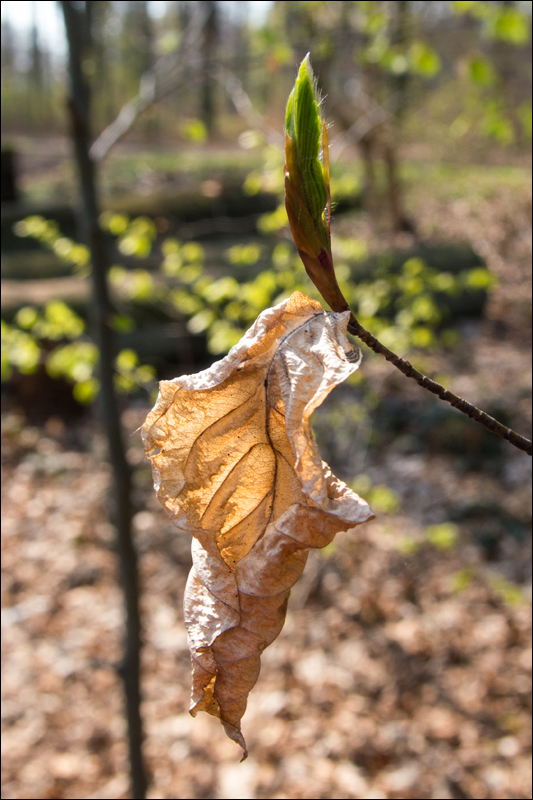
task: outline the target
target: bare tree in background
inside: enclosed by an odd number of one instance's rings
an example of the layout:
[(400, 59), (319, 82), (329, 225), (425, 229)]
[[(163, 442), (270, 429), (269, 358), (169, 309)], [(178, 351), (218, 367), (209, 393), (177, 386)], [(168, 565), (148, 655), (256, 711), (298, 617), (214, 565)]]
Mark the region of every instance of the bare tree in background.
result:
[(209, 135), (214, 134), (216, 117), (215, 106), (215, 84), (211, 74), (211, 68), (216, 58), (216, 49), (218, 37), (218, 10), (215, 0), (201, 0), (200, 5), (205, 11), (205, 19), (201, 49), (202, 56), (201, 60), (202, 80), (200, 92), (200, 117)]
[[(409, 102), (409, 86), (410, 74), (407, 70), (397, 75), (393, 74), (389, 79), (391, 83), (391, 93), (395, 98), (395, 114), (385, 132), (383, 147), (383, 152), (386, 174), (386, 193), (391, 224), (393, 231), (398, 232), (415, 232), (413, 221), (409, 219), (405, 211), (403, 194), (399, 172), (398, 143), (401, 136), (402, 122)], [(405, 50), (412, 36), (412, 17), (408, 0), (399, 0), (393, 6), (391, 44)]]
[(132, 505), (131, 498), (131, 474), (124, 450), (119, 409), (114, 389), (114, 363), (116, 350), (113, 332), (110, 325), (111, 311), (107, 275), (109, 266), (103, 236), (98, 222), (99, 214), (94, 163), (89, 153), (90, 141), (90, 90), (82, 69), (83, 58), (90, 43), (90, 3), (61, 1), (64, 16), (68, 43), (70, 90), (68, 101), (76, 160), (80, 183), (81, 221), (86, 241), (91, 251), (93, 298), (93, 331), (99, 350), (100, 412), (107, 439), (109, 456), (114, 478), (114, 520), (117, 532), (117, 546), (126, 614), (126, 628), (123, 660), (119, 670), (124, 684), (132, 789), (132, 797), (142, 799), (146, 796), (147, 780), (142, 757), (143, 729), (140, 711), (140, 663), (141, 631), (139, 610), (137, 557), (131, 534)]

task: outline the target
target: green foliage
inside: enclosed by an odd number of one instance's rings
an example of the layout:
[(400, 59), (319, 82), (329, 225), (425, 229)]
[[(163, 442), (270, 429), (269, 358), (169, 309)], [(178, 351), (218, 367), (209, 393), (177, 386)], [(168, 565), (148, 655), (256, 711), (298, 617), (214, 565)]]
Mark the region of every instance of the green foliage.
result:
[(16, 323), (24, 330), (31, 330), (34, 335), (41, 339), (57, 340), (64, 339), (72, 340), (81, 336), (85, 328), (85, 322), (62, 301), (51, 301), (41, 312), (33, 306), (26, 306), (20, 309), (15, 318)]
[(140, 365), (137, 354), (132, 349), (123, 349), (117, 356), (115, 362), (116, 371), (115, 378), (115, 386), (118, 391), (125, 393), (130, 393), (135, 391), (139, 385), (150, 388), (155, 380), (156, 376), (154, 368), (149, 365)]
[(496, 278), (488, 269), (481, 267), (477, 267), (460, 273), (458, 277), (458, 285), (466, 288), (473, 289), (490, 289), (494, 287), (496, 283)]
[(216, 318), (215, 311), (209, 308), (205, 308), (201, 310), (190, 319), (187, 326), (190, 332), (194, 334), (198, 334), (205, 331), (215, 322)]
[(54, 378), (62, 378), (73, 383), (73, 394), (76, 400), (84, 405), (93, 402), (99, 392), (99, 382), (93, 373), (98, 361), (98, 355), (97, 348), (91, 342), (77, 342), (56, 349), (49, 356), (46, 363), (46, 369), (49, 375)]
[[(450, 311), (445, 302), (446, 297), (460, 297), (466, 290), (490, 290), (496, 283), (496, 277), (486, 268), (478, 267), (463, 271), (455, 275), (434, 269), (418, 258), (411, 258), (405, 262), (400, 274), (393, 274), (380, 267), (372, 280), (364, 280), (355, 282), (339, 280), (341, 287), (362, 326), (369, 326), (386, 346), (403, 353), (413, 348), (431, 348), (438, 344), (449, 346), (453, 344), (449, 335), (454, 333), (444, 327)], [(336, 267), (337, 275), (342, 276), (342, 264)]]
[(109, 231), (112, 235), (117, 236), (124, 234), (128, 227), (129, 223), (129, 218), (127, 215), (113, 212), (103, 212), (100, 216), (100, 224), (103, 229)]
[(43, 246), (52, 251), (63, 261), (72, 266), (74, 273), (80, 277), (84, 277), (90, 274), (90, 254), (87, 247), (61, 235), (58, 224), (54, 221), (36, 215), (25, 218), (14, 226), (14, 231), (17, 236), (33, 238), (40, 242)]
[(102, 228), (118, 238), (117, 247), (122, 254), (141, 259), (146, 258), (150, 253), (157, 234), (155, 224), (150, 218), (142, 216), (130, 221), (127, 215), (104, 212), (100, 217), (100, 224)]
[(485, 107), (485, 112), (482, 121), (482, 129), (485, 135), (494, 139), (504, 146), (511, 144), (515, 140), (515, 135), (513, 125), (510, 119), (506, 116), (502, 101), (494, 99), (488, 102)]
[(99, 381), (96, 377), (91, 377), (74, 385), (72, 390), (73, 396), (81, 405), (89, 405), (94, 402), (99, 393), (100, 385)]
[[(111, 323), (118, 333), (131, 332), (135, 324), (127, 304), (156, 305), (186, 321), (191, 334), (205, 334), (210, 352), (220, 356), (233, 346), (260, 312), (298, 289), (316, 297), (293, 246), (280, 240), (272, 249), (269, 268), (253, 275), (257, 261), (268, 258), (268, 247), (252, 242), (237, 245), (225, 252), (228, 263), (236, 269), (236, 277), (226, 276), (217, 279), (206, 273), (202, 245), (169, 237), (161, 241), (161, 270), (128, 269), (120, 263), (112, 267), (109, 277), (116, 307)], [(456, 275), (434, 270), (419, 259), (408, 259), (399, 275), (378, 270), (368, 279), (353, 281), (354, 268), (368, 255), (365, 241), (352, 237), (338, 237), (333, 241), (338, 283), (364, 326), (368, 324), (386, 344), (401, 351), (430, 348), (439, 343), (453, 347), (458, 334), (446, 328), (446, 309), (442, 298), (459, 296), (465, 291), (491, 289), (495, 279), (486, 269), (478, 268)], [(83, 320), (63, 303), (56, 302), (39, 309), (28, 306), (19, 311), (12, 326), (3, 325), (3, 376), (10, 376), (13, 367), (30, 372), (42, 360), (50, 374), (62, 376), (74, 383), (78, 397), (88, 401), (97, 393), (96, 362), (87, 348), (75, 349), (85, 334)], [(321, 218), (326, 237), (323, 213), (327, 200), (326, 175), (319, 157), (322, 136), (318, 98), (308, 60), (302, 64), (287, 110), (287, 131), (294, 139), (308, 209)], [(382, 67), (398, 74), (408, 70), (428, 78), (437, 73), (441, 66), (437, 55), (423, 40), (411, 40), (407, 49), (394, 48), (387, 37), (389, 21), (374, 3), (359, 3), (369, 40), (366, 54), (374, 53)], [(143, 261), (153, 251), (158, 231), (149, 217), (132, 218), (115, 212), (105, 212), (99, 220), (104, 231), (117, 240), (118, 253)], [(33, 237), (73, 266), (76, 274), (87, 275), (90, 269), (88, 249), (63, 236), (55, 223), (34, 215), (17, 224), (17, 235)], [(283, 188), (282, 149), (263, 144), (263, 135), (251, 129), (238, 140), (245, 150), (262, 146), (262, 169), (250, 172), (243, 186), (248, 193), (266, 191), (281, 193)], [(154, 378), (151, 368), (139, 365), (134, 352), (127, 350), (117, 357), (117, 388), (131, 392), (139, 383), (148, 385)], [(495, 80), (490, 62), (477, 52), (468, 61), (470, 83), (486, 88)], [(359, 192), (359, 177), (340, 165), (332, 174), (332, 192), (339, 195)], [(287, 226), (287, 214), (283, 203), (276, 210), (260, 217), (258, 228), (262, 234), (274, 234)], [(486, 125), (501, 142), (509, 135), (499, 122), (500, 107), (485, 105)], [(386, 487), (373, 487), (375, 507), (387, 512), (395, 509), (395, 498)], [(39, 341), (44, 339), (59, 343), (50, 355), (41, 351)], [(523, 108), (524, 126), (530, 118), (531, 106)]]
[(516, 45), (521, 45), (527, 42), (530, 34), (529, 29), (529, 21), (525, 12), (517, 8), (510, 6), (491, 9), (487, 13), (487, 23), (488, 31), (495, 37)]
[(408, 62), (412, 71), (419, 74), (424, 77), (430, 78), (437, 74), (441, 68), (441, 62), (438, 55), (428, 44), (421, 41), (414, 41), (410, 48), (408, 56)]
[(135, 328), (135, 323), (133, 319), (130, 315), (126, 314), (112, 314), (111, 325), (113, 329), (116, 333), (129, 333)]
[[(372, 95), (377, 99), (383, 91), (387, 75), (429, 79), (444, 71), (439, 53), (445, 52), (445, 48), (437, 43), (438, 50), (430, 45), (425, 37), (424, 22), (414, 8), (401, 12), (397, 3), (385, 4), (358, 2), (357, 6), (356, 27), (364, 35), (355, 55), (370, 81)], [(457, 63), (466, 82), (454, 95), (455, 109), (458, 95), (462, 98), (462, 109), (456, 111), (457, 119), (452, 131), (453, 137), (462, 138), (467, 131), (473, 136), (487, 137), (505, 148), (514, 142), (517, 125), (524, 129), (524, 139), (528, 142), (527, 123), (522, 122), (522, 112), (509, 103), (509, 67), (502, 69), (500, 56), (495, 48), (487, 53), (481, 52), (479, 46), (461, 54)], [(469, 25), (471, 31), (477, 31), (480, 47), (492, 40), (499, 40), (515, 47), (523, 47), (530, 39), (531, 16), (525, 4), (506, 4), (474, 0), (465, 2), (452, 2), (448, 8), (452, 14), (471, 17)], [(411, 80), (410, 97), (415, 97), (415, 89)], [(439, 98), (445, 94), (444, 87), (439, 87)], [(416, 112), (416, 123), (419, 123), (420, 107)], [(445, 105), (439, 100), (440, 108)], [(447, 78), (448, 70), (442, 77)], [(371, 65), (371, 73), (366, 65)]]
[(41, 349), (33, 336), (18, 328), (9, 325), (2, 319), (1, 324), (1, 377), (3, 381), (10, 379), (14, 367), (23, 374), (30, 374), (36, 370), (40, 362), (41, 356)]
[(279, 205), (275, 211), (263, 214), (260, 218), (257, 226), (260, 233), (264, 235), (268, 235), (274, 233), (287, 226), (287, 215), (284, 203)]
[[(426, 527), (424, 538), (426, 542), (442, 552), (446, 552), (452, 550), (457, 543), (459, 535), (459, 531), (456, 525), (449, 523), (443, 523)], [(420, 548), (423, 545), (423, 541), (410, 536), (395, 537), (395, 547), (402, 553), (407, 556), (414, 555)], [(459, 570), (454, 577), (453, 586), (454, 591), (459, 592), (465, 589), (470, 583), (475, 574), (469, 569)], [(375, 503), (371, 503), (372, 508), (376, 508)]]
[(530, 34), (530, 18), (525, 9), (515, 6), (499, 4), (482, 0), (471, 0), (461, 1), (455, 0), (452, 4), (453, 10), (458, 14), (470, 14), (482, 22), (485, 34), (489, 37), (502, 40), (514, 45), (523, 45), (528, 41)]
[(501, 575), (494, 574), (489, 580), (490, 586), (501, 598), (505, 604), (512, 607), (522, 604), (524, 601), (524, 594), (521, 587), (507, 580)]
[(454, 575), (453, 580), (453, 590), (456, 592), (460, 592), (465, 590), (472, 582), (475, 576), (475, 571), (471, 568), (467, 567), (460, 570)]
[(259, 169), (251, 170), (246, 177), (243, 184), (243, 191), (247, 194), (251, 196), (261, 191), (282, 195), (284, 180), (283, 172), (284, 158), (282, 148), (269, 145), (264, 145), (260, 151), (260, 160)]
[(370, 64), (381, 69), (385, 73), (396, 75), (412, 74), (427, 79), (434, 77), (441, 70), (441, 60), (435, 49), (421, 37), (412, 35), (404, 42), (395, 42), (395, 17), (398, 9), (392, 4), (387, 6), (369, 2), (358, 2), (358, 28), (365, 37), (356, 54), (356, 58), (364, 64)]
[(494, 80), (494, 70), (489, 60), (481, 54), (475, 53), (468, 58), (467, 63), (469, 72), (469, 76), (472, 81), (483, 86), (491, 86)]
[(236, 266), (249, 266), (255, 264), (261, 256), (261, 250), (259, 246), (255, 244), (249, 244), (247, 245), (235, 245), (226, 251), (226, 257), (230, 263)]
[(417, 540), (412, 537), (407, 536), (398, 537), (395, 541), (395, 546), (398, 551), (407, 556), (413, 555), (419, 550), (420, 544)]
[[(262, 310), (299, 290), (321, 299), (307, 279), (302, 265), (292, 245), (281, 241), (273, 247), (270, 258), (271, 266), (245, 281), (228, 275), (217, 279), (205, 273), (203, 247), (197, 242), (181, 242), (172, 236), (161, 242), (162, 261), (159, 274), (143, 269), (128, 269), (118, 264), (111, 268), (109, 276), (117, 310), (112, 319), (113, 328), (120, 333), (132, 332), (135, 322), (126, 309), (130, 302), (160, 306), (166, 311), (186, 318), (189, 331), (194, 335), (205, 334), (210, 352), (218, 356), (228, 351)], [(398, 275), (379, 267), (371, 279), (352, 281), (352, 271), (367, 254), (366, 243), (356, 238), (339, 237), (334, 242), (338, 281), (363, 325), (369, 325), (387, 345), (400, 350), (433, 348), (437, 343), (452, 347), (456, 340), (455, 331), (444, 328), (446, 320), (442, 297), (458, 297), (465, 291), (490, 289), (496, 280), (487, 269), (476, 268), (454, 275), (430, 268), (420, 259), (408, 259)], [(20, 308), (12, 325), (2, 322), (2, 377), (8, 380), (14, 368), (29, 373), (42, 361), (50, 375), (64, 378), (73, 383), (75, 395), (80, 402), (91, 402), (98, 392), (96, 351), (91, 343), (85, 340), (85, 322), (62, 301), (53, 301), (41, 309), (31, 306)], [(152, 251), (156, 234), (154, 223), (145, 217), (130, 220), (126, 215), (106, 213), (101, 218), (102, 227), (117, 239), (121, 251), (140, 259)], [(79, 246), (62, 236), (56, 224), (39, 217), (30, 217), (17, 225), (19, 235), (33, 237), (71, 259)], [(149, 388), (154, 379), (153, 368), (138, 364), (134, 352), (127, 350), (118, 356), (116, 386), (122, 392), (132, 392), (140, 384)], [(267, 252), (254, 241), (229, 248), (226, 254), (227, 261), (237, 269), (253, 269), (259, 258), (268, 258)], [(394, 509), (395, 498), (386, 487), (374, 487), (373, 505), (385, 513)], [(281, 206), (272, 216), (278, 217), (277, 225), (287, 225), (286, 211)], [(50, 352), (42, 351), (39, 342), (58, 342), (58, 347)]]
[(46, 359), (46, 369), (49, 375), (54, 378), (63, 378), (73, 384), (73, 394), (76, 400), (82, 404), (90, 404), (98, 394), (99, 383), (94, 374), (98, 359), (98, 349), (92, 342), (84, 341), (77, 341), (57, 348)]
[(180, 125), (179, 131), (181, 136), (186, 140), (196, 144), (203, 144), (207, 141), (208, 133), (205, 124), (199, 119), (190, 119)]
[(123, 299), (127, 299), (140, 301), (151, 300), (154, 295), (154, 282), (151, 273), (143, 269), (127, 270), (117, 264), (109, 270), (109, 280), (111, 285)]
[(443, 551), (447, 551), (453, 548), (457, 541), (459, 533), (457, 526), (451, 523), (443, 523), (441, 524), (433, 525), (426, 528), (426, 540), (435, 547)]
[[(15, 368), (23, 374), (33, 373), (40, 363), (44, 363), (47, 373), (53, 378), (62, 378), (73, 384), (73, 395), (80, 404), (88, 404), (94, 401), (99, 391), (99, 382), (96, 376), (98, 360), (98, 351), (95, 344), (83, 336), (85, 327), (83, 320), (61, 301), (51, 301), (42, 310), (29, 306), (21, 308), (14, 319), (17, 326), (10, 326), (2, 319), (2, 380), (9, 380)], [(118, 391), (128, 393), (136, 391), (139, 385), (151, 388), (155, 379), (155, 371), (150, 365), (139, 365), (137, 354), (131, 350), (123, 350), (117, 355), (115, 383)], [(115, 315), (113, 323), (116, 330), (131, 330), (132, 321), (124, 315)], [(41, 340), (56, 341), (71, 340), (69, 344), (61, 344), (50, 351), (41, 347)]]
[[(530, 37), (530, 2), (503, 3), (484, 0), (465, 0), (435, 5), (436, 13), (427, 13), (428, 5), (415, 3), (377, 3), (370, 0), (341, 3), (321, 2), (275, 3), (262, 27), (248, 25), (244, 18), (230, 14), (226, 19), (230, 41), (240, 41), (252, 57), (245, 85), (254, 107), (269, 114), (284, 101), (290, 66), (312, 41), (313, 54), (339, 87), (351, 77), (350, 62), (353, 58), (371, 80), (366, 89), (376, 102), (383, 103), (388, 79), (406, 76), (413, 79), (413, 92), (408, 92), (417, 121), (426, 105), (418, 94), (421, 88), (427, 94), (427, 79), (440, 78), (430, 86), (438, 90), (450, 80), (449, 56), (458, 47), (471, 46), (488, 54), (495, 78), (493, 88), (499, 83), (499, 51), (490, 49), (494, 39), (515, 48), (524, 46)], [(84, 62), (92, 83), (96, 129), (101, 130), (117, 116), (125, 97), (133, 97), (139, 89), (139, 79), (148, 62), (147, 41), (152, 41), (152, 55), (170, 52), (182, 38), (181, 24), (168, 8), (167, 16), (153, 21), (153, 38), (140, 31), (127, 36), (124, 31), (130, 12), (122, 13), (118, 4), (109, 4), (95, 16), (95, 41), (100, 43)], [(33, 63), (35, 53), (27, 52), (23, 43), (20, 59), (14, 57), (13, 43), (6, 48), (6, 62), (2, 80), (3, 106), (9, 124), (31, 124), (35, 131), (45, 122), (49, 131), (62, 124), (64, 114), (62, 74), (39, 69), (26, 70), (27, 63)], [(205, 171), (207, 154), (198, 147), (206, 141), (206, 124), (198, 118), (198, 80), (181, 85), (179, 103), (159, 103), (142, 114), (135, 127), (151, 137), (156, 129), (164, 140), (178, 132), (183, 139), (196, 145), (196, 155)], [(112, 156), (107, 167), (123, 176), (140, 165), (174, 169), (182, 154), (144, 153), (132, 169), (132, 159)], [(226, 104), (218, 101), (219, 131), (223, 137), (241, 133), (241, 147), (253, 150), (262, 139), (257, 130), (243, 131)], [(60, 195), (61, 188), (41, 185), (38, 192)], [(335, 58), (339, 36), (344, 41), (343, 59)], [(475, 67), (470, 79), (485, 81), (486, 70), (480, 75)], [(527, 92), (527, 65), (521, 90)], [(345, 48), (350, 41), (355, 42), (351, 52)], [(225, 61), (228, 49), (218, 54)], [(107, 85), (115, 87), (111, 97)], [(66, 177), (70, 189), (73, 177)], [(516, 72), (516, 59), (510, 72)]]
[[(47, 372), (51, 377), (64, 379), (73, 384), (73, 395), (80, 404), (92, 403), (99, 392), (99, 382), (96, 376), (98, 353), (97, 346), (86, 337), (84, 320), (62, 301), (56, 300), (48, 303), (42, 308), (24, 306), (16, 313), (13, 326), (2, 320), (2, 380), (8, 380), (15, 369), (24, 374), (34, 372), (40, 363), (44, 364)], [(71, 264), (75, 273), (86, 277), (90, 271), (88, 249), (62, 236), (57, 223), (34, 215), (23, 220), (14, 227), (18, 236), (33, 238)], [(102, 228), (118, 238), (119, 251), (142, 259), (150, 253), (156, 233), (154, 223), (149, 218), (141, 217), (130, 221), (126, 215), (105, 213), (100, 220)], [(151, 273), (141, 269), (128, 271), (118, 265), (110, 270), (110, 283), (117, 287), (117, 294), (128, 299), (143, 302), (152, 300), (156, 293)], [(150, 365), (139, 365), (136, 354), (131, 351), (122, 351), (117, 358), (116, 388), (121, 392), (133, 392), (141, 385), (150, 386), (155, 378), (155, 372)], [(113, 315), (112, 325), (117, 332), (130, 332), (134, 324), (130, 315), (119, 313)], [(56, 347), (50, 350), (49, 344), (43, 349), (43, 341), (57, 343)], [(196, 246), (191, 253), (196, 256), (199, 252)]]
[(459, 14), (464, 14), (472, 10), (475, 5), (477, 4), (477, 0), (452, 0), (452, 6), (455, 12)]
[[(462, 127), (463, 133), (469, 130), (494, 140), (504, 148), (515, 142), (516, 134), (515, 128), (521, 126), (523, 130), (523, 138), (528, 142), (527, 110), (525, 120), (522, 108), (512, 107), (509, 103), (505, 76), (499, 66), (497, 55), (491, 59), (478, 51), (467, 54), (463, 59), (464, 74), (468, 79), (470, 85), (466, 87)], [(527, 13), (524, 6), (500, 4), (476, 0), (476, 2), (453, 2), (452, 7), (456, 14), (468, 14), (477, 20), (486, 39), (500, 40), (514, 46), (523, 46), (530, 40), (531, 15)]]
[(362, 474), (354, 479), (351, 484), (353, 491), (365, 498), (373, 510), (381, 514), (392, 514), (398, 511), (400, 504), (400, 495), (389, 487), (383, 484), (378, 485), (374, 485), (368, 475)]
[(224, 355), (241, 339), (245, 331), (241, 328), (234, 326), (230, 320), (218, 319), (213, 322), (210, 329), (209, 348), (213, 355)]

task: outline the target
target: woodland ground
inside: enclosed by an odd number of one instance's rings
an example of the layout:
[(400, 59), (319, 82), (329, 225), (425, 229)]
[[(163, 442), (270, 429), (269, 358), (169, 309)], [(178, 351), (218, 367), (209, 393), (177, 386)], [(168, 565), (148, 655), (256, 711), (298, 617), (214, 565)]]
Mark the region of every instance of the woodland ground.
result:
[[(531, 648), (530, 499), (531, 459), (457, 414), (439, 416), (441, 404), (366, 351), (362, 367), (376, 398), (371, 428), (358, 422), (352, 386), (339, 387), (316, 414), (316, 429), (323, 456), (345, 481), (365, 473), (368, 486), (386, 485), (398, 493), (401, 504), (354, 531), (339, 535), (333, 548), (311, 554), (304, 576), (294, 589), (284, 630), (262, 658), (262, 671), (242, 724), (251, 755), (243, 765), (218, 721), (202, 713), (194, 720), (188, 716), (190, 666), (182, 610), (184, 585), (190, 565), (189, 542), (177, 535), (155, 498), (137, 430), (149, 408), (136, 400), (123, 411), (129, 457), (135, 468), (135, 534), (140, 557), (145, 648), (143, 652), (143, 712), (146, 728), (146, 756), (152, 779), (149, 798), (531, 798)], [(123, 616), (106, 503), (110, 478), (103, 439), (93, 421), (69, 423), (56, 416), (40, 427), (31, 427), (12, 403), (2, 413), (3, 723), (2, 798), (128, 798), (128, 767), (120, 680), (113, 666), (119, 659)], [(466, 181), (464, 192), (418, 184), (407, 200), (424, 236), (470, 241), (499, 279), (482, 320), (461, 324), (461, 344), (452, 351), (423, 356), (426, 370), (446, 377), (448, 387), (483, 407), (497, 408), (517, 430), (531, 437), (531, 194), (525, 181), (518, 186), (496, 180), (481, 192)], [(430, 543), (428, 525), (455, 523), (458, 542)], [(374, 236), (361, 216), (341, 224), (370, 240), (373, 249), (391, 244)], [(407, 419), (399, 432), (386, 428), (393, 408)]]

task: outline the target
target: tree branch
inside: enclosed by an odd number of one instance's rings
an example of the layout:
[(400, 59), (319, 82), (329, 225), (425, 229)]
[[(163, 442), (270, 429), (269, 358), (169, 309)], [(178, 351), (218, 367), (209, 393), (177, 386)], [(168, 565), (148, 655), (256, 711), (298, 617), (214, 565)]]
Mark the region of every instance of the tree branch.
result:
[(435, 381), (425, 376), (413, 367), (410, 362), (402, 358), (387, 348), (372, 334), (360, 325), (352, 311), (347, 330), (359, 338), (375, 352), (381, 355), (407, 377), (413, 379), (423, 388), (436, 395), (492, 432), (502, 437), (519, 449), (531, 455), (533, 454), (533, 446), (530, 440), (507, 427), (474, 405), (454, 394)]
[(283, 136), (269, 126), (264, 117), (255, 108), (249, 96), (244, 89), (240, 80), (230, 70), (218, 63), (212, 68), (211, 73), (214, 78), (225, 88), (231, 99), (237, 111), (247, 122), (251, 127), (262, 131), (268, 144), (280, 147), (283, 145)]
[(162, 56), (154, 65), (141, 76), (138, 95), (123, 106), (116, 119), (102, 131), (93, 143), (90, 150), (91, 158), (96, 161), (102, 160), (114, 145), (131, 127), (142, 111), (177, 87), (180, 80), (184, 80), (186, 67), (191, 66), (196, 70), (198, 66), (198, 41), (206, 19), (205, 9), (199, 4), (183, 34), (183, 42), (175, 52)]

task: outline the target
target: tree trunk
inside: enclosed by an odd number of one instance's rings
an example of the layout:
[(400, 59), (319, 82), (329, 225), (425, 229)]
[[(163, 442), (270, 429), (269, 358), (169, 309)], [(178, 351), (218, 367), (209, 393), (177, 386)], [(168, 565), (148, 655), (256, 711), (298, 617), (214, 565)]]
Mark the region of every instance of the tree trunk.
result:
[(200, 106), (200, 117), (210, 137), (216, 130), (215, 89), (215, 82), (209, 73), (216, 56), (216, 47), (218, 36), (218, 13), (215, 0), (202, 0), (202, 5), (207, 9), (207, 14), (203, 32), (202, 51), (202, 76)]
[(142, 756), (143, 729), (140, 711), (140, 659), (141, 633), (139, 609), (137, 557), (131, 534), (132, 505), (131, 500), (131, 475), (123, 444), (120, 415), (114, 385), (115, 341), (110, 325), (111, 305), (109, 297), (107, 274), (109, 266), (102, 232), (98, 224), (99, 214), (94, 165), (89, 153), (90, 139), (89, 113), (90, 105), (90, 91), (82, 70), (83, 55), (89, 38), (87, 3), (80, 9), (78, 3), (61, 0), (69, 48), (70, 95), (68, 99), (76, 161), (79, 175), (81, 199), (81, 220), (86, 240), (91, 252), (93, 295), (93, 318), (94, 334), (99, 350), (100, 380), (100, 411), (107, 438), (110, 463), (113, 471), (115, 506), (114, 510), (120, 568), (126, 615), (125, 650), (120, 672), (124, 685), (133, 798), (145, 798), (147, 783)]

